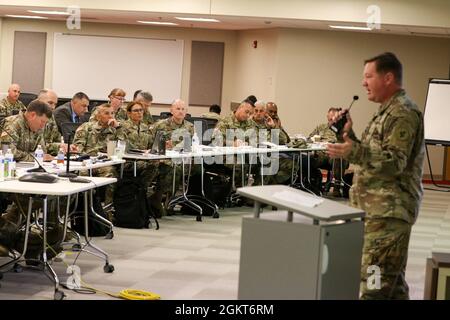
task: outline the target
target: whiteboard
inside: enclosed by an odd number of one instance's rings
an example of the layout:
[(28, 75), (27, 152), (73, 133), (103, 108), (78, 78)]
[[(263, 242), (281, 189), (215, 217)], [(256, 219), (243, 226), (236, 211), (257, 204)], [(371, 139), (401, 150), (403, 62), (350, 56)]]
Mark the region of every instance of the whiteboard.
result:
[(429, 83), (428, 91), (424, 114), (424, 121), (425, 139), (427, 143), (434, 144), (450, 145), (450, 80), (432, 79)]
[(174, 99), (180, 98), (181, 92), (183, 61), (183, 40), (167, 40), (78, 35), (55, 33), (54, 37), (53, 70), (52, 87), (60, 97), (70, 98), (79, 91), (85, 92), (92, 100), (108, 100), (107, 96), (113, 88), (123, 88), (127, 94), (126, 100), (131, 100), (134, 92), (139, 89), (150, 92), (153, 96), (154, 103), (171, 104)]

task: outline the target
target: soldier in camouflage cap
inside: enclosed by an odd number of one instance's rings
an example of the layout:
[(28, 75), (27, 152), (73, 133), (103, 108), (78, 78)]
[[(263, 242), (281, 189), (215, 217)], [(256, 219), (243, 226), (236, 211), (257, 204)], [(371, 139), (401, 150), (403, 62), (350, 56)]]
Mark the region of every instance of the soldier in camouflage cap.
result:
[[(424, 136), (423, 117), (416, 105), (406, 94), (402, 87), (402, 65), (393, 53), (385, 53), (365, 61), (363, 86), (366, 88), (369, 100), (381, 104), (362, 136), (361, 140), (357, 140), (352, 130), (352, 121), (349, 115), (344, 130), (343, 143), (331, 144), (327, 146), (329, 157), (343, 157), (359, 166), (355, 173), (354, 184), (350, 191), (351, 205), (360, 208), (366, 212), (364, 243), (361, 276), (361, 299), (409, 299), (409, 289), (405, 279), (409, 240), (412, 226), (417, 218), (423, 191), (421, 180), (424, 155)], [(373, 265), (381, 271), (381, 288), (370, 281)]]
[[(127, 105), (127, 114), (128, 120), (122, 121), (122, 129), (127, 141), (127, 148), (132, 149), (137, 149), (150, 151), (152, 147), (154, 138), (153, 130), (147, 125), (143, 121), (144, 106), (134, 100)], [(146, 186), (150, 185), (158, 173), (158, 162), (154, 161), (136, 161), (137, 176), (143, 176), (143, 180)], [(134, 163), (130, 162), (126, 162), (124, 170), (124, 174), (126, 174), (134, 171)]]
[[(79, 152), (88, 154), (96, 157), (99, 152), (103, 153), (107, 153), (107, 145), (108, 141), (126, 140), (119, 123), (113, 117), (114, 114), (112, 108), (109, 104), (103, 104), (97, 107), (97, 114), (96, 121), (91, 121), (83, 123), (75, 132), (73, 143), (78, 147)], [(93, 175), (104, 177), (118, 177), (117, 170), (113, 167), (106, 167), (93, 170)], [(106, 194), (105, 203), (107, 204), (112, 203), (113, 185), (108, 185), (106, 189)]]
[[(194, 128), (193, 124), (185, 120), (187, 112), (187, 107), (184, 101), (177, 99), (172, 104), (170, 110), (172, 116), (166, 119), (159, 120), (153, 127), (153, 129), (155, 136), (158, 131), (163, 132), (166, 142), (166, 148), (169, 149), (175, 148), (179, 149), (183, 148), (183, 143), (184, 139), (190, 139), (194, 133)], [(156, 209), (157, 216), (161, 216), (166, 214), (165, 209), (161, 203), (163, 194), (172, 191), (172, 178), (173, 176), (172, 161), (161, 161), (159, 165), (159, 170), (155, 192), (150, 199), (153, 207)], [(178, 169), (176, 173), (177, 178), (180, 178), (180, 172)]]
[[(347, 169), (349, 165), (348, 161), (341, 159), (331, 159), (327, 156), (326, 152), (317, 151), (314, 156), (317, 161), (317, 167), (324, 169), (331, 170), (334, 179), (333, 196), (337, 197), (341, 197), (341, 183), (343, 180), (343, 176), (345, 169)], [(330, 127), (333, 123), (333, 119), (341, 109), (341, 108), (330, 107), (327, 113), (327, 123), (321, 124), (316, 127), (309, 135), (309, 139), (315, 142), (326, 142), (330, 143), (343, 142), (341, 137), (338, 139), (334, 131), (331, 130)], [(318, 139), (315, 137), (319, 137)]]
[(18, 99), (21, 92), (20, 90), (20, 86), (17, 84), (12, 84), (9, 88), (7, 97), (6, 97), (0, 101), (0, 115), (6, 117), (15, 114), (19, 113), (21, 111), (25, 112), (26, 110), (26, 106), (19, 100)]

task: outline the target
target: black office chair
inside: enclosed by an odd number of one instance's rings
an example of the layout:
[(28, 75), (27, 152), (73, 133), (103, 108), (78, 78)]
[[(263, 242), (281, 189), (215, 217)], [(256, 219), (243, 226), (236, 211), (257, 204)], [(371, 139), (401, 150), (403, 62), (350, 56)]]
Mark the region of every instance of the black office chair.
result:
[(171, 115), (171, 112), (161, 112), (160, 115), (160, 119), (165, 119), (171, 117), (172, 113)]
[(200, 144), (207, 145), (211, 143), (212, 134), (206, 134), (205, 136), (205, 132), (209, 129), (208, 125), (210, 125), (208, 122), (209, 119), (207, 119), (199, 117), (191, 117), (189, 118), (185, 118), (185, 120), (190, 122), (195, 125), (194, 126), (200, 140)]
[(159, 115), (152, 115), (152, 117), (154, 121), (155, 122), (159, 121), (161, 118), (161, 116)]
[(66, 122), (61, 125), (62, 135), (64, 137), (64, 141), (68, 143), (69, 135), (71, 136), (71, 140), (73, 141), (73, 139), (75, 132), (77, 129), (82, 123), (78, 123)]
[(19, 98), (20, 101), (26, 106), (28, 106), (29, 103), (34, 100), (37, 99), (37, 95), (33, 93), (20, 93)]

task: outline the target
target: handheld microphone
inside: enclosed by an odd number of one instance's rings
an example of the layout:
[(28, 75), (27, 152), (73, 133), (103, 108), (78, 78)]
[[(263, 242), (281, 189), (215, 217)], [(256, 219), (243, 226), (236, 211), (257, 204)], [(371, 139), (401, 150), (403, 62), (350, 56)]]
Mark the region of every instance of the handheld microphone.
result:
[(331, 130), (335, 132), (336, 136), (340, 136), (345, 125), (347, 121), (347, 114), (350, 110), (354, 102), (358, 100), (359, 98), (359, 96), (354, 94), (353, 99), (348, 109), (344, 111), (344, 112), (339, 120), (333, 123), (330, 127)]

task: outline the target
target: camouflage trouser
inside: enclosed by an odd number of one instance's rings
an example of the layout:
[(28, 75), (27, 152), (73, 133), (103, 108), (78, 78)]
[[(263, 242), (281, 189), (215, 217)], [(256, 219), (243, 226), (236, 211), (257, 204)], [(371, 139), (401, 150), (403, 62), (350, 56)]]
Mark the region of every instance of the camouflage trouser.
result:
[[(156, 179), (156, 191), (163, 193), (172, 193), (173, 185), (173, 179), (174, 169), (173, 165), (171, 161), (164, 160), (159, 163), (157, 176)], [(175, 193), (181, 179), (181, 175), (182, 169), (180, 165), (175, 166), (176, 174), (175, 189)]]
[[(265, 184), (285, 184), (287, 185), (291, 183), (292, 172), (292, 168), (294, 164), (293, 159), (289, 157), (288, 158), (281, 156), (277, 159), (272, 159), (271, 164), (274, 170), (273, 174), (265, 176), (264, 179)], [(277, 161), (278, 163), (273, 162)]]
[[(407, 260), (409, 240), (412, 226), (403, 220), (392, 218), (379, 218), (377, 219), (367, 219), (365, 223), (365, 230), (361, 272), (361, 299), (409, 299), (409, 288), (405, 279), (405, 272)], [(376, 287), (376, 271), (374, 272), (371, 266), (379, 267), (380, 272), (380, 286)]]

